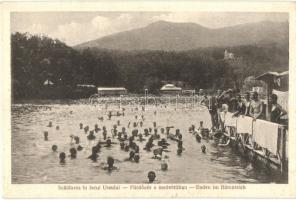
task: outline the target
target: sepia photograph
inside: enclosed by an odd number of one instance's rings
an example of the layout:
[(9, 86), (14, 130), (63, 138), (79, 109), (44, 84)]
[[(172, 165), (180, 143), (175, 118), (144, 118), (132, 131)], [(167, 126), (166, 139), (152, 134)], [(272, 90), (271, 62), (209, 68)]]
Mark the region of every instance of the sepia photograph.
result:
[(1, 29), (1, 78), (0, 93), (2, 100), (0, 126), (3, 131), (3, 191), (6, 198), (208, 198), (278, 198), (295, 197), (296, 135), (290, 133), (296, 130), (295, 95), (296, 74), (293, 67), (296, 63), (296, 7), (295, 3), (269, 2), (136, 2), (127, 1), (124, 5), (117, 2), (72, 2), (58, 3), (18, 2), (1, 4)]
[(288, 183), (288, 134), (289, 48), (289, 17), (287, 13), (265, 12), (86, 12), (11, 12), (11, 128), (11, 180), (13, 184), (102, 183), (248, 183)]
[(288, 138), (289, 18), (287, 13), (223, 12), (11, 12), (11, 82), (12, 86), (11, 121), (11, 180), (13, 184), (82, 183), (282, 183), (288, 183)]

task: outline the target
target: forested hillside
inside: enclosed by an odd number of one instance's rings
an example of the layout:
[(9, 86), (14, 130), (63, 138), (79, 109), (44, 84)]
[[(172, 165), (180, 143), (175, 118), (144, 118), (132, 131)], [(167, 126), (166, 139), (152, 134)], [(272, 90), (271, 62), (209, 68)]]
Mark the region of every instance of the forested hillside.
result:
[[(59, 41), (44, 36), (40, 36), (18, 33), (11, 34), (12, 72), (13, 97), (18, 98), (42, 98), (42, 91), (48, 89), (44, 85), (44, 81), (49, 80), (53, 82), (57, 92), (57, 97), (65, 97), (65, 91), (67, 91), (68, 97), (71, 97), (71, 90), (78, 84), (93, 84), (97, 86), (124, 86), (131, 92), (135, 92), (142, 93), (144, 88), (149, 88), (149, 91), (156, 93), (161, 86), (162, 81), (183, 81), (189, 84), (193, 88), (197, 89), (202, 88), (214, 89), (218, 88), (241, 87), (244, 79), (248, 76), (253, 75), (258, 75), (268, 70), (277, 71), (288, 70), (288, 45), (275, 43), (263, 44), (259, 46), (251, 45), (247, 45), (231, 47), (221, 47), (203, 48), (186, 51), (122, 51), (91, 48), (76, 50)], [(225, 48), (234, 54), (237, 59), (231, 60), (224, 60), (223, 57)]]

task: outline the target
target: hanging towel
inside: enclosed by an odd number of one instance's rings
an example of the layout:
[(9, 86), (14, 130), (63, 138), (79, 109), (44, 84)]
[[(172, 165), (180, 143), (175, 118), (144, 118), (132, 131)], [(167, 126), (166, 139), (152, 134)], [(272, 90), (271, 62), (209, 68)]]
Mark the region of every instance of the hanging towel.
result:
[(279, 126), (278, 124), (263, 120), (256, 120), (253, 125), (254, 130), (253, 131), (253, 138), (256, 143), (262, 147), (268, 149), (269, 151), (275, 155), (277, 155), (278, 140), (278, 136)]
[(239, 116), (237, 119), (237, 133), (247, 133), (252, 134), (253, 130), (252, 127), (253, 129), (253, 118), (246, 116)]
[(225, 116), (225, 126), (237, 127), (236, 126), (237, 117), (233, 117), (233, 113), (229, 112), (227, 112)]

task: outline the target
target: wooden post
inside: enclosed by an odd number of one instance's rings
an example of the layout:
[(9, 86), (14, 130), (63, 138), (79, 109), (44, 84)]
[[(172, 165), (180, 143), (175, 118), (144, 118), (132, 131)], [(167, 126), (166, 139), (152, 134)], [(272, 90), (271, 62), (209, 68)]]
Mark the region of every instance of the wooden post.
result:
[(272, 93), (272, 89), (268, 80), (266, 83), (265, 81), (266, 87), (266, 99), (267, 97), (266, 106), (266, 114), (265, 112), (266, 116), (266, 120), (269, 120), (270, 122), (270, 112), (269, 108), (270, 108), (269, 102), (269, 98)]
[(286, 157), (286, 130), (282, 128), (282, 145), (283, 143), (282, 148), (282, 162), (281, 160), (282, 164), (282, 168), (281, 171), (283, 174), (284, 170), (288, 169), (287, 168)]

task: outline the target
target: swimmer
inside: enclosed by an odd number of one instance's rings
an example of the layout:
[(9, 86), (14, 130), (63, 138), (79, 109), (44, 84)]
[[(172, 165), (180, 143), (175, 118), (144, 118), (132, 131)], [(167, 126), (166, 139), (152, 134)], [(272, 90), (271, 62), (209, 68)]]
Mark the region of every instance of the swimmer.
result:
[(101, 130), (100, 129), (100, 127), (99, 129), (98, 124), (95, 124), (95, 128), (94, 129), (96, 133)]
[(104, 147), (111, 147), (112, 143), (110, 138), (106, 140), (106, 146)]
[(84, 130), (85, 134), (87, 133), (89, 129), (87, 125), (85, 128), (84, 126)]
[(117, 120), (117, 126), (120, 126), (120, 120)]
[(55, 152), (56, 152), (58, 148), (57, 145), (52, 145), (52, 151)]
[(154, 158), (157, 159), (161, 159), (161, 158), (163, 152), (163, 148), (158, 148), (153, 150)]
[(44, 140), (47, 141), (48, 141), (48, 132), (46, 131), (44, 131)]
[(163, 133), (164, 135), (164, 130), (166, 129), (162, 128), (160, 130), (162, 135)]
[(133, 125), (134, 128), (138, 127), (137, 126), (137, 122), (134, 122)]
[(69, 150), (71, 159), (75, 159), (77, 156), (77, 152), (75, 148), (72, 148)]
[(149, 128), (149, 133), (153, 132), (152, 131), (152, 128), (150, 126)]
[(101, 148), (101, 142), (99, 141), (96, 146), (98, 152), (100, 152)]
[(178, 141), (178, 145), (177, 143), (178, 148), (184, 149), (183, 148), (183, 142), (182, 141)]
[(153, 183), (156, 177), (156, 175), (154, 171), (149, 171), (148, 173), (148, 177), (149, 183)]
[(163, 138), (158, 142), (158, 146), (160, 146), (164, 148), (166, 148), (171, 144), (167, 143), (167, 142), (165, 138)]
[(139, 139), (137, 140), (141, 142), (146, 141), (146, 139), (142, 137), (144, 136), (141, 134), (139, 134)]
[(179, 134), (178, 137), (179, 140), (182, 140), (182, 134)]
[(144, 135), (146, 138), (149, 134), (148, 129), (145, 128), (144, 131)]
[(83, 124), (81, 122), (79, 125), (80, 129), (83, 129)]
[(175, 136), (179, 136), (180, 132), (180, 130), (178, 129), (176, 129)]
[(140, 158), (139, 154), (135, 154), (134, 156), (134, 160), (137, 164), (139, 162)]
[(135, 137), (139, 136), (138, 135), (138, 129), (134, 129), (132, 132), (132, 136)]
[(201, 141), (201, 137), (196, 131), (195, 138), (196, 136), (196, 140), (199, 144)]
[(206, 146), (204, 145), (201, 146), (202, 153), (204, 153), (205, 155), (206, 151)]
[(136, 121), (138, 118), (138, 116), (136, 114), (135, 117)]
[(135, 153), (134, 151), (130, 151), (129, 156), (130, 157), (124, 160), (125, 161), (132, 161), (134, 159)]
[(87, 158), (90, 159), (94, 162), (97, 162), (97, 158), (100, 157), (96, 154), (98, 153), (98, 149), (96, 146), (92, 147), (92, 154)]
[(98, 117), (99, 122), (100, 121), (103, 121), (104, 119), (104, 117)]
[(131, 123), (129, 120), (127, 127), (129, 128)]
[(50, 121), (47, 127), (52, 127), (52, 122)]
[(140, 122), (140, 127), (144, 126), (143, 125), (143, 122), (141, 120)]
[(122, 127), (122, 134), (125, 134), (126, 132), (126, 128), (124, 127)]
[(153, 127), (156, 128), (156, 122), (153, 122)]
[(141, 115), (142, 120), (145, 121), (144, 115)]
[(180, 156), (182, 155), (182, 150), (183, 152), (182, 148), (178, 148), (177, 151), (177, 155)]
[(59, 126), (56, 126), (56, 130), (59, 130)]
[(135, 152), (135, 153), (139, 153), (139, 146), (137, 145), (136, 144), (134, 148)]
[(80, 140), (81, 139), (77, 136), (75, 136), (74, 139), (76, 144), (79, 144)]
[(111, 120), (112, 114), (111, 110), (110, 112), (109, 110), (108, 116), (108, 120)]
[(63, 164), (65, 163), (66, 154), (63, 152), (62, 151), (59, 155), (60, 163)]
[(84, 148), (80, 145), (78, 145), (77, 148), (78, 151), (82, 151), (83, 149)]
[(161, 163), (161, 170), (164, 171), (168, 170), (168, 164), (166, 163)]
[(103, 139), (106, 140), (107, 138), (107, 131), (105, 130), (103, 130)]
[(92, 131), (90, 131), (89, 136), (88, 134), (87, 139), (91, 141), (96, 139), (96, 136), (94, 136), (94, 132)]
[(120, 142), (120, 147), (123, 151), (125, 144), (124, 142)]
[(127, 153), (129, 150), (129, 146), (127, 145), (126, 146), (125, 144), (124, 149)]
[(107, 158), (107, 165), (109, 166), (102, 168), (105, 170), (112, 171), (113, 170), (117, 170), (118, 168), (114, 166), (114, 158), (110, 156)]

